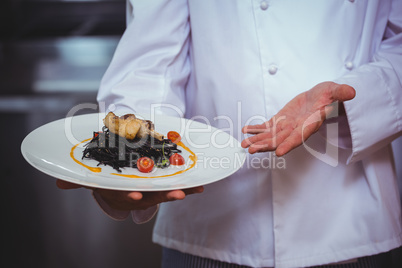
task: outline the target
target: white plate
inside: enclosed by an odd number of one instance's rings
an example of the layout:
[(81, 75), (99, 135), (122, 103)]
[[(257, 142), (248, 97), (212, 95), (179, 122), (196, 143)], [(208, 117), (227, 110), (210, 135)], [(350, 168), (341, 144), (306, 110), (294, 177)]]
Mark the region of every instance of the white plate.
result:
[[(146, 174), (140, 172), (135, 168), (124, 168), (121, 174), (144, 176), (148, 178), (132, 178), (117, 176), (115, 170), (108, 166), (101, 166), (102, 172), (93, 172), (74, 161), (70, 154), (72, 147), (81, 142), (92, 137), (94, 131), (102, 130), (104, 114), (89, 114), (71, 117), (52, 122), (42, 126), (31, 132), (22, 142), (21, 150), (26, 161), (39, 170), (51, 176), (67, 181), (87, 186), (108, 189), (138, 191), (157, 191), (189, 188), (212, 183), (225, 178), (237, 171), (244, 164), (246, 153), (238, 141), (230, 135), (216, 128), (194, 121), (181, 118), (164, 116), (142, 117), (154, 121), (156, 131), (166, 135), (167, 131), (174, 130), (181, 134), (183, 143), (198, 157), (195, 166), (187, 171), (180, 174), (174, 175), (178, 170), (189, 168), (192, 162), (189, 158), (190, 154), (181, 147), (182, 154), (186, 161), (186, 165), (179, 168), (171, 166), (165, 169), (154, 168), (153, 172)], [(89, 166), (96, 168), (98, 161), (86, 159), (81, 160), (84, 142), (76, 148), (73, 154), (76, 159)]]

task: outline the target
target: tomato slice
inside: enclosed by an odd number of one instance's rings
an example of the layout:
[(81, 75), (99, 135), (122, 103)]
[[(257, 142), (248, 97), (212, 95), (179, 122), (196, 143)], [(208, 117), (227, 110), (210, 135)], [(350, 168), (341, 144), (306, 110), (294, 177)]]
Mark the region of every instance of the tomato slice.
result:
[(147, 173), (151, 172), (154, 166), (154, 162), (151, 158), (147, 157), (142, 157), (137, 160), (137, 167), (140, 172)]
[(181, 138), (180, 134), (178, 132), (174, 131), (169, 131), (167, 135), (167, 138), (171, 140), (172, 142), (178, 144), (176, 143), (180, 142)]
[(184, 159), (180, 154), (176, 153), (172, 155), (169, 159), (170, 164), (173, 165), (183, 165), (185, 164), (185, 160)]
[(103, 132), (100, 131), (98, 132), (94, 132), (93, 137), (94, 138), (95, 138), (101, 133)]

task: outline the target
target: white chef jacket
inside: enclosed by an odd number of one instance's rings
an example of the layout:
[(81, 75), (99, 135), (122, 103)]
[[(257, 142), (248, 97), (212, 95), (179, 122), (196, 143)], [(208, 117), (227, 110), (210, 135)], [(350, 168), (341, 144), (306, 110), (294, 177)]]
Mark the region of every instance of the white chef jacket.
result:
[(248, 157), (243, 167), (233, 175), (221, 181), (206, 186), (203, 194), (187, 196), (185, 200), (161, 204), (153, 235), (154, 243), (199, 256), (256, 267), (299, 267), (326, 264), (387, 251), (402, 245), (400, 203), (390, 142), (402, 133), (402, 1), (382, 0), (310, 0), (300, 1), (278, 0), (218, 0), (166, 0), (140, 1), (130, 0), (128, 7), (128, 26), (101, 84), (98, 101), (119, 114), (129, 112), (150, 113), (151, 104), (166, 104), (158, 112), (178, 116), (182, 113), (188, 118), (199, 117), (216, 127), (229, 131), (239, 140), (245, 139), (240, 130), (246, 124), (260, 123), (274, 115), (290, 100), (300, 93), (323, 81), (332, 81), (352, 85), (356, 91), (356, 98), (345, 103), (347, 118), (341, 123), (313, 135), (307, 142), (280, 159), (269, 153), (259, 153)]

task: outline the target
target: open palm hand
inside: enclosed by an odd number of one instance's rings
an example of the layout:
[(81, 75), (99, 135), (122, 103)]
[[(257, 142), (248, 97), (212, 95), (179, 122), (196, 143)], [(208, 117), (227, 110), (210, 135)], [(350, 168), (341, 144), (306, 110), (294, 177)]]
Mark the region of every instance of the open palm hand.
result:
[(244, 134), (251, 134), (255, 135), (242, 140), (242, 148), (248, 148), (250, 154), (260, 152), (275, 151), (277, 156), (282, 156), (300, 145), (319, 129), (328, 115), (334, 112), (338, 103), (350, 100), (355, 97), (355, 90), (350, 86), (337, 84), (333, 82), (324, 82), (317, 85), (311, 89), (298, 95), (289, 102), (274, 116), (268, 121), (259, 125), (245, 125), (242, 130)]

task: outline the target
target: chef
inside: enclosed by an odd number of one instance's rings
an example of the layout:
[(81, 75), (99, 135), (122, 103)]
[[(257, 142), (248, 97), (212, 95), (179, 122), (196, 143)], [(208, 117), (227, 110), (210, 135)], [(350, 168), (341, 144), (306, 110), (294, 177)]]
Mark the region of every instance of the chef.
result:
[[(155, 193), (123, 192), (95, 189), (93, 194), (103, 209), (116, 219), (124, 219), (131, 215), (135, 222), (142, 223), (157, 215), (152, 241), (164, 247), (163, 267), (307, 267), (321, 265), (340, 267), (346, 263), (352, 267), (386, 267), (381, 261), (385, 253), (402, 245), (400, 202), (390, 142), (402, 134), (402, 1), (394, 0), (308, 0), (304, 1), (272, 0), (231, 1), (163, 0), (143, 1), (129, 0), (128, 5), (128, 25), (99, 89), (98, 101), (115, 114), (136, 113), (157, 113), (196, 119), (201, 117), (213, 126), (230, 131), (249, 152), (246, 162), (240, 170), (228, 178), (203, 187)], [(281, 165), (257, 165), (268, 159), (281, 159)], [(80, 186), (58, 181), (60, 188), (76, 188)]]

